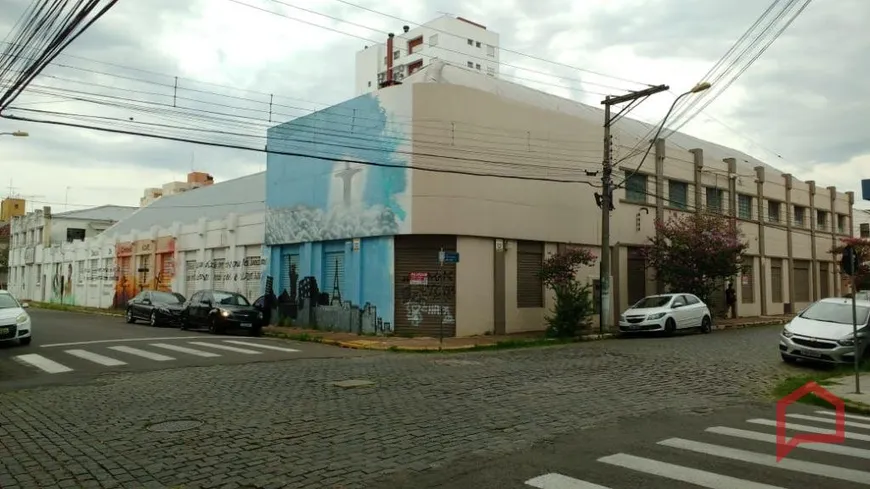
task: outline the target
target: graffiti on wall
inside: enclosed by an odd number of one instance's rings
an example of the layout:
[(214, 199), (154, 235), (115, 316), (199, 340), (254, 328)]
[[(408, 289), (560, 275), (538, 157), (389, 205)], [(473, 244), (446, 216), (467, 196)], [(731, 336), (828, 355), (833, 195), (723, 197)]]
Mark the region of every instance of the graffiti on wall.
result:
[(73, 266), (71, 262), (68, 263), (55, 263), (51, 279), (51, 291), (50, 302), (72, 305), (76, 304), (72, 278), (73, 272)]
[(175, 267), (174, 258), (176, 243), (175, 237), (161, 237), (155, 240), (139, 240), (131, 242), (120, 243), (115, 246), (115, 259), (116, 269), (114, 275), (115, 284), (114, 288), (113, 307), (121, 308), (140, 291), (146, 289), (172, 291), (172, 281), (175, 275)]
[[(200, 281), (207, 281), (211, 279), (227, 281), (259, 281), (263, 273), (263, 268), (267, 263), (267, 259), (263, 257), (247, 257), (242, 260), (234, 260), (216, 259), (198, 262), (195, 263), (195, 280)], [(258, 267), (258, 269), (252, 271), (248, 269), (251, 267)]]
[[(270, 129), (268, 133), (268, 148), (275, 151), (267, 156), (266, 228), (265, 236), (266, 244), (286, 244), (313, 241), (393, 235), (410, 232), (410, 200), (407, 195), (409, 176), (408, 170), (400, 167), (408, 166), (409, 156), (398, 151), (407, 134), (407, 125), (393, 119), (391, 106), (407, 107), (400, 98), (410, 96), (410, 91), (397, 91), (389, 95), (367, 94)], [(347, 160), (332, 164), (321, 159), (279, 154), (283, 152), (318, 155), (326, 148), (346, 148), (341, 156)], [(323, 128), (315, 138), (300, 138), (298, 132), (311, 133), (311, 127)], [(369, 166), (358, 162), (378, 161), (389, 166)], [(366, 140), (365, 148), (356, 149), (360, 140)]]
[(437, 321), (441, 321), (445, 324), (456, 324), (450, 305), (453, 301), (449, 299), (455, 297), (455, 271), (451, 268), (445, 268), (435, 272), (411, 272), (396, 292), (400, 294), (401, 301), (405, 309), (406, 318), (411, 325), (419, 327), (428, 316)]

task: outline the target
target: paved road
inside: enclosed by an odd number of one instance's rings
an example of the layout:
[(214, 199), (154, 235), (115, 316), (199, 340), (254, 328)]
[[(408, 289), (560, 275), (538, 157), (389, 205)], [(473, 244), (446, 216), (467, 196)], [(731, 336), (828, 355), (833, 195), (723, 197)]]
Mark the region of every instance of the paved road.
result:
[[(473, 458), (482, 472), (498, 460), (530, 460), (533, 469), (500, 481), (518, 489), (531, 477), (558, 470), (571, 477), (587, 476), (564, 464), (571, 454), (553, 455), (558, 465), (538, 465), (542, 441), (574, 437), (588, 447), (601, 444), (604, 452), (578, 452), (576, 464), (604, 465), (594, 461), (609, 448), (614, 454), (672, 437), (694, 439), (697, 428), (678, 419), (661, 423), (668, 431), (636, 437), (626, 426), (663, 420), (674, 414), (697, 420), (695, 409), (734, 410), (767, 391), (775, 380), (796, 371), (780, 362), (776, 346), (779, 326), (676, 337), (594, 342), (541, 349), (434, 355), (388, 353), (336, 358), (297, 358), (293, 360), (122, 373), (71, 386), (57, 386), (0, 393), (0, 457), (6, 470), (0, 472), (0, 488), (106, 487), (256, 487), (319, 488), (394, 487), (399, 478), (418, 482), (409, 486), (423, 488), (444, 476), (467, 477), (461, 462)], [(349, 380), (371, 380), (372, 386), (347, 390), (332, 383)], [(771, 417), (769, 408), (751, 416)]]
[(215, 336), (204, 332), (186, 331), (168, 327), (156, 328), (140, 324), (128, 325), (122, 318), (47, 310), (32, 309), (34, 339), (30, 346), (6, 345), (0, 346), (0, 391), (18, 388), (86, 381), (98, 376), (114, 372), (128, 372), (223, 364), (237, 364), (260, 361), (275, 361), (308, 358), (328, 358), (365, 355), (371, 353), (336, 348), (312, 343), (288, 342), (242, 336)]
[[(368, 486), (374, 489), (401, 489), (412, 487), (447, 489), (634, 489), (687, 489), (701, 487), (719, 489), (767, 489), (807, 487), (836, 487), (840, 489), (856, 489), (870, 484), (870, 417), (850, 416), (846, 442), (842, 444), (817, 444), (801, 445), (781, 462), (776, 461), (776, 414), (774, 405), (753, 405), (711, 412), (670, 414), (620, 420), (617, 424), (570, 434), (537, 445), (532, 449), (504, 457), (472, 457), (446, 468), (418, 473), (404, 473)], [(805, 432), (833, 432), (835, 419), (834, 413), (795, 405), (789, 412), (789, 423)], [(801, 431), (792, 429), (789, 436)]]

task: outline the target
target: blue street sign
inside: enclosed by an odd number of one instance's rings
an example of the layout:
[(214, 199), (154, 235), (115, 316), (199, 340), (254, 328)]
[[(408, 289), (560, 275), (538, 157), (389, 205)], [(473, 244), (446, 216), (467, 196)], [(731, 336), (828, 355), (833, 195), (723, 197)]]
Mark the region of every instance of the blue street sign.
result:
[(446, 263), (450, 263), (454, 264), (459, 262), (459, 252), (451, 252), (439, 251), (439, 262), (442, 264)]
[(862, 199), (870, 201), (870, 179), (865, 179), (863, 180), (862, 181)]

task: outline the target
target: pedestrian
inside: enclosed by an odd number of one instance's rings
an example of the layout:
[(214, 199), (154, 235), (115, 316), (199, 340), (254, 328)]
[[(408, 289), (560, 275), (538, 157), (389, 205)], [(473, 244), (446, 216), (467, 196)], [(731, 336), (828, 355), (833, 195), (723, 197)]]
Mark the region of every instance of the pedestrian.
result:
[(737, 318), (736, 309), (736, 301), (737, 301), (735, 289), (733, 287), (733, 283), (729, 282), (725, 291), (726, 301), (726, 317)]

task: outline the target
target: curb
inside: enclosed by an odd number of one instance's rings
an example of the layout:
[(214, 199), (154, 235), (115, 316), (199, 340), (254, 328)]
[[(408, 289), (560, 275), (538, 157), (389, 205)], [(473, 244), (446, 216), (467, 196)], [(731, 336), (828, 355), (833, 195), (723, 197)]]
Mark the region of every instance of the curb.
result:
[(735, 329), (744, 329), (758, 326), (781, 325), (786, 324), (791, 321), (791, 318), (780, 318), (778, 319), (761, 321), (761, 320), (729, 325), (713, 325), (713, 330), (719, 331)]
[(30, 307), (34, 309), (61, 312), (66, 312), (104, 316), (113, 317), (124, 317), (124, 314), (109, 311), (95, 310), (75, 309), (75, 305), (68, 309), (64, 309), (51, 307), (44, 307), (34, 302), (30, 302)]

